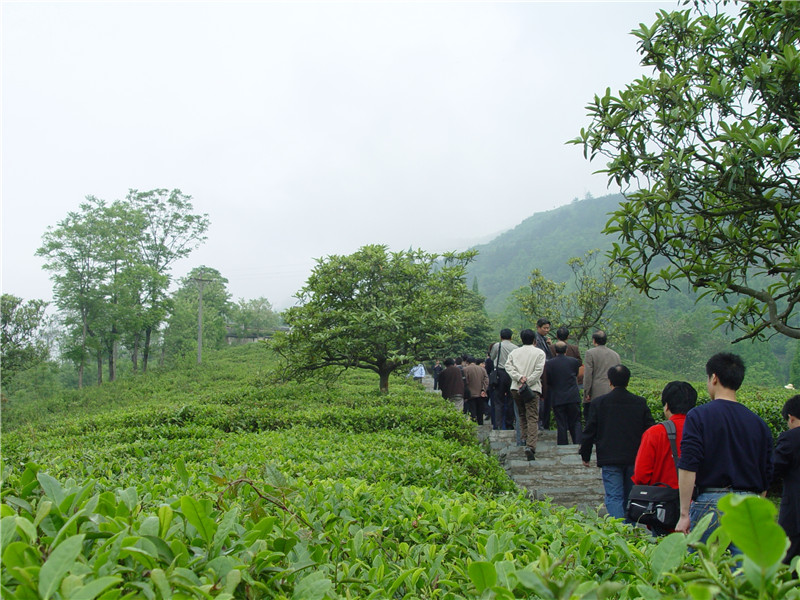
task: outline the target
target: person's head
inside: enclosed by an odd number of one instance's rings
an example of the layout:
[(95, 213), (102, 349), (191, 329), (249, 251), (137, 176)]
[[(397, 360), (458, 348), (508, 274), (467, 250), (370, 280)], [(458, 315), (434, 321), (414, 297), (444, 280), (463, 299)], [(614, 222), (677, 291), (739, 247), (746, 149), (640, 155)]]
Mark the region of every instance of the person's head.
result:
[(800, 426), (800, 395), (795, 395), (787, 400), (782, 409), (781, 413), (784, 419), (788, 420), (788, 427), (791, 429)]
[(665, 387), (662, 392), (661, 397), (662, 405), (669, 410), (671, 414), (685, 414), (696, 405), (698, 393), (689, 383), (680, 381), (671, 381)]
[(476, 364), (476, 358), (470, 355), (466, 357), (465, 362), (468, 364)]
[(532, 345), (535, 340), (535, 333), (530, 329), (525, 329), (520, 332), (520, 338), (523, 345)]
[(446, 358), (444, 362), (445, 367), (452, 366), (456, 365), (455, 364), (455, 360), (452, 358)]
[(556, 355), (561, 355), (565, 354), (567, 349), (567, 345), (566, 342), (560, 340), (555, 343), (554, 347)]
[(608, 378), (611, 385), (616, 388), (618, 387), (623, 388), (628, 386), (631, 374), (629, 369), (621, 363), (610, 368), (607, 373)]
[(458, 365), (462, 365), (463, 361), (463, 359), (461, 356), (457, 356), (455, 360), (455, 364)]
[(546, 335), (550, 332), (551, 325), (549, 320), (545, 318), (539, 318), (537, 321), (537, 332), (541, 335)]
[(592, 339), (595, 344), (599, 346), (607, 344), (607, 336), (605, 332), (601, 330), (596, 330), (592, 335)]
[[(708, 378), (708, 384), (709, 388), (717, 383), (724, 388), (735, 391), (741, 387), (745, 374), (745, 365), (741, 358), (737, 355), (730, 353), (719, 353), (712, 356), (706, 364), (706, 371)], [(711, 395), (710, 388), (708, 393)]]
[(565, 326), (560, 326), (556, 331), (556, 336), (558, 340), (566, 342), (569, 337), (569, 329)]
[(500, 334), (501, 340), (511, 340), (512, 336), (512, 332), (511, 329), (505, 328), (500, 331)]

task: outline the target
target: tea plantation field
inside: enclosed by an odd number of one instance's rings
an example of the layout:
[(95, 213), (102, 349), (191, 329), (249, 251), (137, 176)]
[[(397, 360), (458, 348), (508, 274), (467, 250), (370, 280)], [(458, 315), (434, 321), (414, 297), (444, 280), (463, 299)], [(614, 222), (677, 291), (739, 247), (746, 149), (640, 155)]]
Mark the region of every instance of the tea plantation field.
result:
[[(647, 533), (616, 521), (531, 501), (517, 490), (498, 463), (476, 442), (473, 427), (436, 395), (397, 377), (386, 395), (378, 394), (376, 376), (355, 372), (333, 383), (282, 384), (274, 382), (272, 358), (264, 345), (233, 348), (209, 357), (205, 364), (104, 385), (36, 405), (9, 405), (3, 408), (1, 529), (3, 598), (52, 599), (308, 598), (800, 598), (800, 590), (780, 562), (786, 538), (775, 522), (775, 505), (757, 497), (729, 507), (726, 526), (706, 545), (697, 543), (701, 530), (654, 543)], [(783, 424), (770, 416), (785, 400), (784, 394), (750, 390), (744, 396), (779, 429)], [(748, 556), (736, 565), (724, 551), (730, 535)], [(662, 382), (650, 380), (641, 386), (657, 411)]]

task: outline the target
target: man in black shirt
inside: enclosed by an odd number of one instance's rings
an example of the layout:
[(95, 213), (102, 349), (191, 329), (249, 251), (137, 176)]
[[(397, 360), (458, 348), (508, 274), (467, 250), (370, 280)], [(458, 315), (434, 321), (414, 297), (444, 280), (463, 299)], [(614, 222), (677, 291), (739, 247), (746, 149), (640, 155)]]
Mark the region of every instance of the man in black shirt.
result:
[[(679, 464), (679, 482), (681, 515), (675, 530), (688, 533), (705, 514), (712, 513), (716, 515), (701, 539), (704, 543), (712, 531), (719, 526), (717, 504), (720, 498), (729, 493), (751, 493), (764, 494), (769, 485), (772, 472), (772, 435), (766, 423), (752, 411), (737, 402), (736, 393), (744, 380), (745, 366), (740, 356), (728, 353), (720, 353), (711, 357), (706, 365), (707, 390), (712, 402), (696, 407), (688, 412), (684, 427)], [(698, 493), (696, 499), (691, 501), (695, 486)], [(738, 549), (731, 545), (731, 551), (738, 554)]]
[(774, 458), (774, 479), (783, 479), (783, 492), (781, 500), (778, 522), (785, 531), (791, 542), (790, 547), (784, 559), (785, 564), (789, 564), (794, 556), (800, 556), (800, 395), (795, 395), (786, 402), (782, 410), (782, 415), (787, 421), (789, 429), (779, 435), (775, 449)]

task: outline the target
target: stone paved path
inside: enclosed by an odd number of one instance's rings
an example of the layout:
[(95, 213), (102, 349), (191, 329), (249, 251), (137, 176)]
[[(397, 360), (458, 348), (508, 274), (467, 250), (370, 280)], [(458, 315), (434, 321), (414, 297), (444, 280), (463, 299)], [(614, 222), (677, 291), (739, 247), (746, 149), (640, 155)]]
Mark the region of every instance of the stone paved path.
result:
[[(508, 474), (520, 487), (525, 489), (536, 499), (550, 498), (553, 503), (569, 507), (575, 506), (582, 510), (590, 509), (605, 513), (603, 502), (603, 488), (600, 469), (595, 466), (584, 468), (576, 445), (557, 446), (555, 431), (540, 431), (535, 461), (527, 461), (522, 447), (516, 446), (515, 431), (493, 431), (490, 425), (477, 426), (477, 437), (482, 442), (487, 442), (492, 453), (497, 458)], [(433, 381), (431, 375), (426, 375), (422, 382), (429, 391), (433, 391)]]

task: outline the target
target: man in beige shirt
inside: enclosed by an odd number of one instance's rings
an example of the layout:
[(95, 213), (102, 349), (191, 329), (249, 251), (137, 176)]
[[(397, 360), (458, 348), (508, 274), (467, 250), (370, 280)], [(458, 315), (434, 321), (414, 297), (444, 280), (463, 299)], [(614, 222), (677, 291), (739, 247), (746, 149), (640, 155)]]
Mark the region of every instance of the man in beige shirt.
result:
[(607, 337), (604, 331), (600, 330), (594, 332), (592, 336), (594, 347), (586, 351), (584, 362), (584, 418), (587, 417), (589, 404), (593, 398), (602, 396), (610, 392), (611, 388), (607, 375), (608, 369), (622, 363), (619, 354), (606, 346)]
[[(536, 333), (530, 329), (525, 329), (519, 334), (523, 345), (510, 353), (506, 362), (506, 371), (511, 379), (511, 393), (518, 409), (522, 436), (526, 444), (525, 452), (528, 460), (535, 460), (535, 453), (538, 437), (538, 423), (539, 401), (542, 389), (541, 381), (546, 359), (545, 353), (534, 345)], [(519, 390), (520, 386), (526, 383), (533, 392), (533, 397), (529, 399), (520, 398)]]

